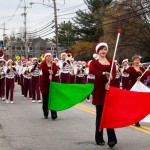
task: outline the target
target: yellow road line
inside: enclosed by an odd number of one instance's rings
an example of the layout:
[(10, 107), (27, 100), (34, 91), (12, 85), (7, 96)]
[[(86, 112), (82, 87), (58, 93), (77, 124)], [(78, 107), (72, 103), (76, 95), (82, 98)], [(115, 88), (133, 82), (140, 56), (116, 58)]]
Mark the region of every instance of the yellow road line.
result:
[(96, 113), (97, 112), (93, 109), (82, 105), (75, 105), (78, 107), (91, 111)]
[(84, 107), (75, 106), (74, 107), (85, 111), (95, 115), (96, 113), (91, 110), (83, 108)]
[(145, 128), (143, 129), (150, 131), (150, 127), (144, 126), (142, 124), (141, 128)]
[[(140, 127), (130, 126), (131, 128), (141, 131), (145, 133), (150, 134), (150, 131), (144, 129)], [(148, 128), (148, 127), (147, 126), (147, 128)], [(149, 128), (149, 130), (150, 130), (150, 129)]]
[[(97, 112), (93, 109), (79, 104), (75, 106), (74, 107), (85, 111), (91, 113), (95, 115), (96, 113)], [(130, 127), (137, 130), (141, 131), (145, 133), (150, 134), (150, 127), (144, 126), (143, 125), (139, 128), (140, 127), (136, 127), (132, 125), (130, 126), (128, 127)]]

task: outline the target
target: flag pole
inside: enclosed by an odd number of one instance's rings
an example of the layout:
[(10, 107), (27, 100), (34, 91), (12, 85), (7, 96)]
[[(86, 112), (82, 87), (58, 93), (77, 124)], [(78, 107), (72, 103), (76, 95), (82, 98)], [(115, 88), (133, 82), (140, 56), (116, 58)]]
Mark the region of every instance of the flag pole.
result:
[(149, 70), (150, 66), (150, 64), (147, 68), (146, 70), (145, 68), (145, 70), (141, 76), (140, 79), (141, 79), (146, 72), (147, 71)]
[(122, 31), (122, 29), (118, 29), (118, 33), (115, 47), (113, 58), (111, 67), (110, 74), (108, 81), (108, 84), (110, 84), (110, 82), (112, 74), (114, 64), (115, 56), (116, 58), (116, 53), (117, 49), (120, 36), (120, 35)]

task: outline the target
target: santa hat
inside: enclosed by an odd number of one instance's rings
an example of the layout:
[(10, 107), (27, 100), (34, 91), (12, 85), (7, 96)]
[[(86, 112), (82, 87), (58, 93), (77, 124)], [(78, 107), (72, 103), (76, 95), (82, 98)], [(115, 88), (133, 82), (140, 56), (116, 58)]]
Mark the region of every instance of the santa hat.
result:
[(115, 59), (114, 62), (117, 63), (117, 59)]
[(44, 55), (44, 61), (47, 56), (52, 56), (52, 54), (50, 52), (46, 52)]
[(132, 61), (134, 61), (136, 59), (141, 59), (142, 57), (137, 55), (132, 57)]
[(67, 53), (63, 52), (62, 54), (61, 52), (61, 57), (64, 55), (68, 56), (67, 55)]
[(123, 59), (122, 63), (127, 62), (128, 62), (128, 59)]
[(25, 63), (29, 60), (27, 58), (23, 58), (22, 61), (22, 63)]
[(58, 60), (57, 56), (55, 59), (54, 57), (54, 60)]
[(7, 66), (9, 63), (9, 62), (13, 62), (12, 59), (8, 59), (6, 63)]
[(38, 59), (36, 57), (32, 57), (31, 59), (32, 63), (35, 59), (36, 60)]
[(94, 52), (93, 57), (96, 61), (99, 57), (99, 55), (95, 53)]
[(108, 47), (107, 43), (103, 42), (102, 42), (98, 44), (97, 45), (95, 49), (97, 54), (98, 53), (98, 49), (103, 46), (105, 46), (107, 49), (108, 52)]

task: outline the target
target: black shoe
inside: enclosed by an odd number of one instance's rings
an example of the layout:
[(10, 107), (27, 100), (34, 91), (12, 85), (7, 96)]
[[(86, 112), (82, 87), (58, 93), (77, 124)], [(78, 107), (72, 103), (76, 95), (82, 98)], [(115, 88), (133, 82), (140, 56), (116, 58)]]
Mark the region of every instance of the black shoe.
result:
[(57, 115), (53, 115), (51, 116), (52, 120), (53, 120), (57, 119)]
[(52, 120), (53, 120), (57, 119), (57, 112), (56, 111), (52, 111), (51, 109), (51, 116)]
[(96, 142), (97, 145), (104, 146), (105, 144), (105, 142), (103, 141), (101, 142)]
[(115, 146), (116, 142), (111, 142), (108, 144), (110, 148), (113, 148)]
[(48, 119), (48, 116), (44, 116), (44, 119)]
[(141, 127), (140, 123), (138, 122), (134, 125), (137, 127)]

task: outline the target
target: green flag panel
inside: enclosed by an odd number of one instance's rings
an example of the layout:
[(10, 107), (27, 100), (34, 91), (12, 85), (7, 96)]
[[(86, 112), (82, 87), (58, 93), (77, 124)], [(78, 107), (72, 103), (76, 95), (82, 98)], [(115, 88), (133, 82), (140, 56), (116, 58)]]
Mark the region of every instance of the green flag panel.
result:
[(65, 110), (81, 102), (86, 99), (88, 95), (92, 92), (94, 88), (94, 84), (88, 83), (90, 84), (70, 84), (62, 83), (52, 82), (50, 83), (49, 98), (48, 109), (51, 110), (60, 111)]

